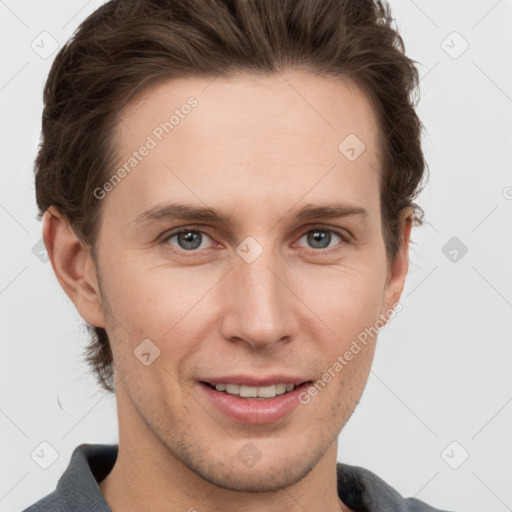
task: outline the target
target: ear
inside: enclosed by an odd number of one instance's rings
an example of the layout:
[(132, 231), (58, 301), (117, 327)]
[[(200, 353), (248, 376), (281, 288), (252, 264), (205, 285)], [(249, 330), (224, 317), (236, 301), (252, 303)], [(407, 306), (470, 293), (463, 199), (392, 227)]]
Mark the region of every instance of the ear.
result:
[(100, 301), (101, 296), (97, 278), (96, 267), (88, 249), (78, 240), (67, 220), (55, 206), (51, 206), (43, 215), (43, 238), (50, 261), (55, 274), (60, 284), (75, 306), (82, 318), (91, 325), (99, 327), (106, 327)]
[(400, 298), (403, 290), (408, 269), (409, 244), (412, 225), (413, 223), (413, 211), (411, 207), (407, 207), (402, 210), (399, 217), (400, 229), (400, 247), (394, 259), (389, 266), (386, 282), (381, 313), (381, 319), (387, 323), (389, 315)]

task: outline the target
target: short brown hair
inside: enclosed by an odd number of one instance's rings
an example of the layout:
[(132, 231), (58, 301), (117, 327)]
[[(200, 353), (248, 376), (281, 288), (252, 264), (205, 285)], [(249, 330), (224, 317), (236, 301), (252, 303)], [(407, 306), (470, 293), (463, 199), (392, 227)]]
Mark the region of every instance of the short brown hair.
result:
[[(426, 168), (421, 147), (421, 123), (414, 109), (419, 80), (415, 62), (406, 56), (403, 41), (396, 29), (387, 3), (368, 0), (111, 0), (85, 19), (54, 59), (45, 87), (41, 142), (35, 164), (35, 184), (39, 218), (54, 204), (67, 219), (76, 234), (96, 258), (96, 242), (101, 220), (101, 203), (93, 194), (112, 174), (116, 159), (116, 117), (137, 92), (163, 81), (191, 76), (231, 76), (237, 73), (269, 74), (288, 69), (302, 69), (318, 76), (329, 76), (351, 81), (365, 93), (372, 104), (378, 121), (379, 147), (382, 157), (380, 192), (383, 235), (388, 259), (393, 260), (400, 246), (399, 214), (405, 206), (413, 207), (415, 224), (423, 224), (423, 209), (413, 202), (420, 190)], [(105, 329), (87, 324), (91, 339), (86, 351), (86, 358), (103, 389), (114, 392), (112, 353)]]

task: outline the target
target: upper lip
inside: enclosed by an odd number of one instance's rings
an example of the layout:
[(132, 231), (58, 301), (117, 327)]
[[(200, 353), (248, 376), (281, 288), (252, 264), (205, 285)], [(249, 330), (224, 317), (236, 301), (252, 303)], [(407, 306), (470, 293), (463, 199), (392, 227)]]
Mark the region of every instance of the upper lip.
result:
[(310, 380), (302, 377), (297, 377), (286, 375), (272, 375), (263, 377), (259, 376), (239, 375), (231, 375), (229, 376), (214, 377), (201, 379), (202, 381), (212, 385), (221, 384), (236, 384), (245, 385), (253, 387), (262, 387), (281, 383), (299, 385)]

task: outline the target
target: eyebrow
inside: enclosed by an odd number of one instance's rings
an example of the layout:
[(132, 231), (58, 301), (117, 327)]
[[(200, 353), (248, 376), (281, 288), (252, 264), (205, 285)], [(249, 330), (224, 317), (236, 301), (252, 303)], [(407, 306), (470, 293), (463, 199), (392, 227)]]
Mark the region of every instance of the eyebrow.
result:
[(207, 221), (227, 224), (231, 223), (232, 216), (225, 213), (215, 208), (203, 207), (198, 207), (190, 205), (178, 203), (167, 204), (156, 206), (139, 214), (134, 221), (137, 224), (146, 224), (156, 222), (163, 220), (177, 220), (200, 221)]
[(306, 220), (314, 218), (338, 218), (359, 216), (364, 220), (368, 219), (369, 217), (367, 210), (362, 207), (354, 205), (324, 205), (316, 206), (309, 204), (307, 204), (294, 215), (294, 218), (298, 220)]
[[(145, 225), (165, 220), (209, 221), (208, 222), (230, 225), (232, 221), (233, 216), (215, 208), (205, 207), (199, 207), (191, 205), (179, 203), (171, 203), (156, 206), (145, 211), (135, 217), (134, 223), (138, 225)], [(308, 220), (316, 218), (335, 218), (354, 217), (358, 216), (363, 220), (367, 220), (369, 217), (367, 210), (360, 206), (347, 204), (317, 205), (307, 204), (293, 215), (293, 219), (298, 220)]]

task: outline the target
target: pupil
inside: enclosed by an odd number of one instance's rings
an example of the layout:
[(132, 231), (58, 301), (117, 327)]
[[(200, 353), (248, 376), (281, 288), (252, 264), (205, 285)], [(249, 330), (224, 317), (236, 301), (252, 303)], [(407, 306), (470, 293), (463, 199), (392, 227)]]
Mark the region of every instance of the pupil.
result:
[(179, 234), (178, 239), (181, 247), (185, 249), (195, 249), (200, 246), (200, 242), (201, 242), (200, 238), (199, 233), (195, 232), (185, 232)]
[[(312, 234), (308, 236), (308, 241), (313, 247), (318, 248), (324, 248), (328, 246), (330, 242), (330, 238), (331, 236), (329, 232), (320, 230), (315, 230), (310, 232)], [(318, 241), (321, 244), (317, 245)]]

